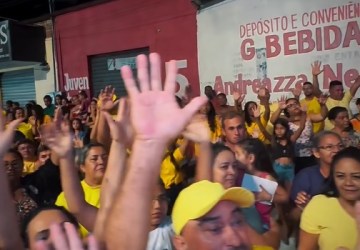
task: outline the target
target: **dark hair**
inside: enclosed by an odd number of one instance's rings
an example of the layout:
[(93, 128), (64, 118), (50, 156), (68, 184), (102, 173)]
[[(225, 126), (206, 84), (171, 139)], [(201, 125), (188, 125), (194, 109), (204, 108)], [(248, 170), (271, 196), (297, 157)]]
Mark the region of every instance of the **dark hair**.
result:
[(253, 138), (249, 138), (241, 141), (237, 144), (239, 146), (249, 154), (253, 154), (255, 159), (254, 164), (254, 168), (259, 171), (265, 172), (277, 179), (277, 176), (273, 168), (273, 166), (271, 158), (266, 147), (259, 139)]
[(18, 158), (22, 161), (20, 162), (23, 162), (23, 158), (19, 151), (18, 151), (15, 149), (10, 149), (6, 152), (9, 154), (13, 154)]
[(356, 101), (356, 105), (359, 105), (360, 103), (360, 98), (357, 98)]
[(209, 110), (206, 115), (207, 115), (208, 123), (209, 126), (211, 131), (214, 132), (215, 132), (216, 128), (216, 122), (217, 124), (216, 116), (216, 112), (214, 107), (212, 103), (210, 102), (212, 101), (208, 101), (207, 105), (209, 106)]
[(221, 143), (215, 143), (211, 145), (212, 156), (211, 161), (211, 166), (213, 166), (216, 158), (221, 152), (226, 151), (230, 151), (232, 153), (234, 152), (228, 147)]
[(75, 118), (71, 120), (71, 125), (70, 123), (71, 126), (70, 127), (73, 132), (74, 132), (73, 125), (73, 123), (75, 120), (79, 122), (80, 124), (80, 128), (79, 129), (80, 131), (84, 131), (84, 127), (82, 123), (81, 119), (77, 118)]
[(334, 107), (331, 109), (330, 110), (328, 113), (328, 118), (329, 120), (333, 120), (337, 118), (335, 117), (337, 117), (339, 113), (344, 112), (348, 112), (348, 110), (346, 108), (338, 106), (337, 106), (335, 107)]
[(329, 85), (329, 89), (330, 89), (336, 86), (342, 86), (343, 85), (341, 81), (337, 80), (332, 80), (334, 81), (331, 81)]
[(46, 99), (50, 101), (51, 103), (52, 101), (52, 97), (50, 95), (46, 95), (42, 98), (45, 99)]
[[(294, 100), (298, 103), (299, 103), (299, 100), (295, 98), (289, 98), (284, 102), (287, 104), (289, 103), (287, 102)], [(284, 112), (284, 114), (286, 117), (290, 117), (290, 113), (288, 111), (286, 107), (283, 112)]]
[(79, 90), (79, 95), (83, 96), (83, 97), (87, 98), (88, 96), (86, 92), (87, 91), (82, 90), (80, 92)]
[(223, 129), (225, 124), (225, 122), (224, 124), (225, 120), (227, 120), (232, 119), (238, 117), (242, 119), (242, 117), (238, 112), (234, 111), (231, 110), (231, 111), (226, 112), (222, 115), (221, 120), (221, 125)]
[(257, 103), (253, 101), (249, 101), (245, 104), (244, 109), (244, 115), (245, 121), (248, 126), (252, 126), (250, 125), (253, 123), (252, 118), (249, 112), (249, 107), (252, 103), (253, 104), (257, 107)]
[(20, 105), (20, 103), (18, 102), (13, 102), (13, 105), (19, 107)]
[(338, 152), (333, 158), (330, 167), (330, 173), (329, 178), (326, 184), (326, 186), (323, 192), (326, 196), (331, 197), (339, 197), (339, 192), (336, 186), (335, 181), (335, 167), (341, 159), (348, 158), (355, 160), (360, 164), (360, 149), (351, 146), (344, 149)]
[(91, 148), (96, 147), (101, 147), (105, 149), (104, 145), (100, 143), (94, 142), (92, 142), (84, 146), (81, 150), (81, 151), (78, 156), (77, 162), (79, 166), (84, 164), (85, 162), (86, 157), (87, 157), (89, 152)]
[(314, 85), (310, 82), (307, 81), (303, 83), (303, 87), (305, 85), (312, 85), (310, 86)]
[(28, 227), (31, 221), (39, 214), (44, 211), (52, 210), (56, 210), (60, 212), (67, 218), (67, 222), (69, 222), (74, 225), (77, 229), (79, 228), (79, 224), (77, 220), (73, 214), (72, 214), (67, 210), (63, 207), (58, 206), (54, 205), (49, 205), (51, 206), (45, 206), (35, 209), (28, 214), (26, 216), (22, 221), (21, 226), (21, 235), (26, 248), (30, 247), (29, 246), (29, 239), (27, 233)]
[(40, 144), (37, 150), (37, 152), (38, 154), (44, 151), (47, 151), (51, 149), (47, 146), (43, 144)]
[(17, 130), (16, 129), (15, 134), (13, 140), (13, 144), (18, 145), (19, 142), (27, 138), (25, 136), (21, 131)]
[(14, 110), (14, 114), (17, 112), (15, 111), (22, 110), (23, 112), (25, 117), (25, 112), (24, 108), (20, 107), (16, 107)]
[(9, 100), (7, 102), (6, 100), (6, 105), (8, 105), (12, 106), (13, 102), (14, 101)]
[(218, 96), (217, 97), (223, 96), (222, 97), (226, 98), (226, 95), (224, 93), (220, 93), (216, 95)]
[(26, 138), (22, 140), (21, 140), (17, 143), (16, 147), (17, 149), (20, 145), (24, 144), (28, 144), (34, 147), (35, 149), (35, 143), (31, 140)]
[(34, 105), (33, 104), (32, 109), (35, 113), (35, 118), (40, 121), (40, 124), (43, 124), (44, 120), (44, 112), (42, 107), (41, 106), (37, 104), (38, 105)]
[(277, 139), (275, 133), (275, 128), (278, 124), (284, 127), (286, 131), (285, 134), (285, 136), (288, 141), (289, 144), (289, 142), (291, 143), (290, 139), (292, 131), (291, 131), (288, 120), (280, 117), (273, 123), (273, 134), (272, 141), (275, 143)]
[(342, 139), (338, 133), (331, 131), (325, 130), (320, 132), (316, 134), (315, 134), (312, 140), (312, 146), (314, 149), (318, 148), (320, 144), (324, 137), (329, 136), (329, 135), (337, 137), (341, 142), (342, 140)]

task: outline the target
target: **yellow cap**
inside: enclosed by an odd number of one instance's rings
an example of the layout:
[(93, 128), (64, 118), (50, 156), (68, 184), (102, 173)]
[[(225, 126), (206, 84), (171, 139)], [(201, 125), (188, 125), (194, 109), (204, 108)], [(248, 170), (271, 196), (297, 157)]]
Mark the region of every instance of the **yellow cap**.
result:
[(207, 181), (201, 181), (193, 184), (181, 191), (175, 202), (172, 213), (172, 219), (174, 231), (176, 235), (180, 235), (182, 230), (188, 221), (198, 219), (205, 215), (221, 201), (232, 201), (242, 208), (253, 206), (255, 199), (253, 193), (241, 187), (236, 187), (225, 190), (221, 184)]

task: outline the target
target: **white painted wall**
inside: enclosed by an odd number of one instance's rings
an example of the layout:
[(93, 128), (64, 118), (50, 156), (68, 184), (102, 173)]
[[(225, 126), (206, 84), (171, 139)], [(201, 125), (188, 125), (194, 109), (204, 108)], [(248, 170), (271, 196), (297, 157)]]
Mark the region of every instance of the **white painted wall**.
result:
[(35, 67), (34, 69), (35, 83), (36, 97), (36, 101), (39, 105), (44, 106), (43, 99), (44, 96), (49, 93), (52, 92), (56, 91), (55, 81), (54, 74), (54, 70), (56, 70), (53, 64), (53, 53), (52, 46), (53, 46), (51, 37), (47, 38), (46, 38), (45, 42), (46, 50), (46, 60), (49, 65), (50, 69), (46, 70), (42, 69), (39, 67)]

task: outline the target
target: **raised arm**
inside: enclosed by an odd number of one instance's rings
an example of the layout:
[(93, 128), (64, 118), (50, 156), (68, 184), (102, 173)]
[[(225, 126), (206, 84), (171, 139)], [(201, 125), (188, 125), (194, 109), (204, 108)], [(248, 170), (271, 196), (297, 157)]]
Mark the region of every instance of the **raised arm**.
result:
[(327, 116), (328, 112), (328, 109), (326, 105), (327, 96), (323, 95), (319, 95), (321, 96), (318, 99), (319, 105), (320, 103), (321, 110), (320, 114), (309, 114), (309, 117), (312, 122), (320, 122), (325, 120)]
[(211, 159), (212, 157), (210, 137), (210, 131), (206, 120), (193, 120), (186, 128), (183, 133), (184, 137), (185, 137), (194, 142), (199, 144), (200, 149), (200, 153), (197, 159), (196, 172), (195, 180), (198, 181), (203, 180), (207, 180), (212, 181), (212, 176)]
[(235, 108), (238, 113), (242, 115), (244, 114), (242, 106), (242, 104), (245, 98), (245, 95), (240, 93), (241, 92), (236, 91), (235, 90), (233, 94), (234, 104)]
[(140, 90), (138, 89), (130, 67), (126, 66), (120, 69), (130, 98), (131, 108), (131, 120), (135, 134), (130, 163), (130, 167), (123, 184), (117, 191), (113, 206), (107, 219), (105, 233), (107, 249), (123, 249), (142, 250), (146, 247), (149, 230), (150, 216), (153, 189), (159, 177), (161, 161), (167, 144), (179, 135), (191, 118), (206, 101), (205, 97), (196, 97), (181, 110), (174, 99), (176, 75), (177, 70), (175, 61), (170, 61), (163, 90), (162, 91), (160, 58), (158, 54), (150, 54), (150, 78), (148, 72), (148, 62), (145, 55), (137, 56), (137, 65)]
[(0, 249), (8, 250), (17, 249), (21, 250), (23, 248), (17, 221), (13, 199), (11, 196), (10, 191), (9, 184), (7, 176), (5, 172), (5, 168), (3, 158), (12, 143), (12, 141), (14, 134), (15, 128), (20, 124), (21, 120), (15, 120), (11, 122), (8, 126), (6, 130), (4, 130), (5, 120), (4, 116), (0, 115), (0, 178), (0, 209), (1, 213), (0, 220)]
[[(96, 135), (96, 141), (104, 145), (107, 151), (108, 153), (110, 149), (111, 141), (110, 130), (107, 122), (105, 117), (104, 116), (104, 112), (100, 112), (99, 117)], [(101, 92), (99, 96), (100, 104), (101, 105), (100, 109), (104, 111), (111, 111), (118, 103), (118, 101), (113, 102), (114, 92), (115, 94), (115, 89), (111, 86), (106, 86), (104, 90), (101, 90)]]
[(54, 123), (44, 127), (43, 132), (44, 139), (46, 143), (58, 156), (60, 160), (61, 183), (65, 197), (69, 210), (88, 231), (92, 231), (93, 229), (97, 212), (97, 208), (93, 207), (85, 201), (84, 193), (79, 180), (75, 165), (72, 145), (73, 143), (68, 122), (62, 120), (61, 115), (57, 111), (55, 114), (55, 121)]
[(278, 105), (278, 109), (271, 115), (270, 121), (273, 125), (277, 119), (281, 116), (281, 114), (286, 107), (286, 105), (285, 101), (280, 101)]
[(104, 242), (105, 220), (110, 211), (110, 209), (119, 186), (122, 182), (124, 175), (126, 165), (127, 155), (126, 151), (128, 147), (132, 142), (132, 136), (133, 134), (129, 118), (129, 108), (126, 99), (122, 98), (119, 103), (117, 116), (114, 121), (111, 115), (105, 112), (103, 114), (107, 121), (110, 131), (112, 141), (106, 170), (101, 187), (101, 191), (100, 208), (96, 220), (94, 232), (97, 239), (103, 246)]
[(318, 75), (322, 73), (323, 71), (323, 69), (321, 69), (321, 63), (320, 61), (316, 61), (312, 64), (311, 65), (312, 69), (313, 83), (313, 88), (314, 92), (313, 92), (316, 97), (319, 97), (322, 93), (319, 86)]
[(294, 132), (293, 133), (290, 138), (290, 139), (293, 143), (296, 142), (296, 141), (300, 136), (305, 127), (307, 117), (306, 112), (303, 111), (303, 113), (300, 120), (300, 124), (298, 129)]
[(360, 86), (360, 74), (355, 80), (353, 84), (351, 85), (350, 89), (350, 93), (352, 97), (354, 97), (356, 93)]

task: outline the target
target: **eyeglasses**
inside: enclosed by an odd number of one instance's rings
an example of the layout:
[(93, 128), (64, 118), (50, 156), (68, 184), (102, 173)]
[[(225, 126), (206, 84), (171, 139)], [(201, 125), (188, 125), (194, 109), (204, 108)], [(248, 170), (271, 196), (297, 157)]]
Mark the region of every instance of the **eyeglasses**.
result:
[(341, 150), (345, 147), (344, 146), (343, 144), (339, 144), (337, 145), (332, 145), (320, 146), (317, 148), (322, 149), (327, 151), (331, 151), (331, 152), (335, 150)]

